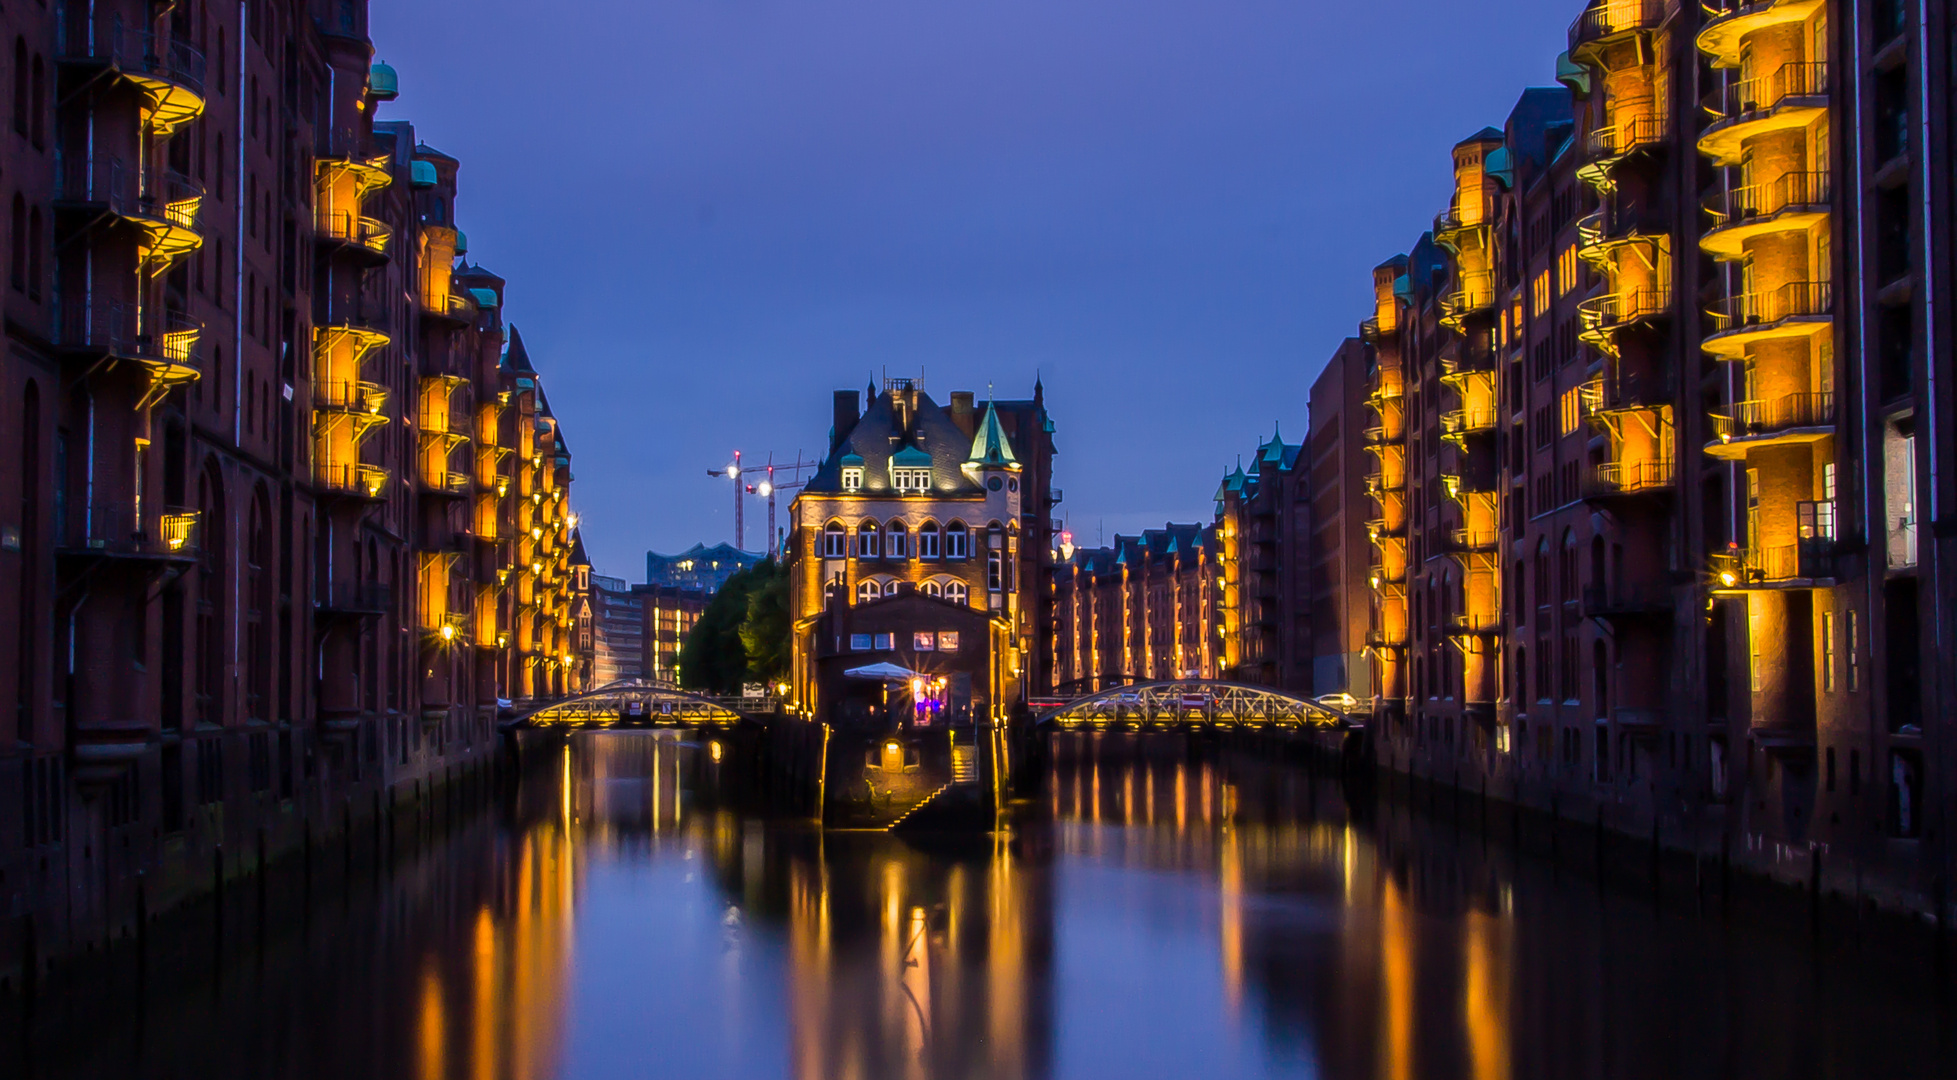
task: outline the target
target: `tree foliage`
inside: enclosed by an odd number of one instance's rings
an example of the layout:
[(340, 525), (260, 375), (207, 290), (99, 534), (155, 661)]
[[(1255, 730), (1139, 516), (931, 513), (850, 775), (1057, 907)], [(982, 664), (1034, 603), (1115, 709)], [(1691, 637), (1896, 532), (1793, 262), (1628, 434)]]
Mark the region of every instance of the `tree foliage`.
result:
[(714, 694), (739, 694), (746, 683), (773, 681), (787, 672), (791, 620), (788, 609), (786, 569), (772, 560), (766, 560), (731, 576), (711, 600), (680, 650), (679, 677), (683, 688)]

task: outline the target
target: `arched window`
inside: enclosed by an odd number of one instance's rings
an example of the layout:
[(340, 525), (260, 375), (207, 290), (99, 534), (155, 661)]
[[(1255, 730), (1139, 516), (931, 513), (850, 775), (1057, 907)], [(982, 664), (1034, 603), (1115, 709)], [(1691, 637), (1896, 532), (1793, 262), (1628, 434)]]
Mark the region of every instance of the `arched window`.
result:
[(959, 604), (967, 604), (969, 600), (969, 593), (968, 586), (962, 581), (953, 580), (945, 584), (943, 593), (944, 599)]
[(1590, 588), (1600, 597), (1606, 595), (1606, 588), (1609, 584), (1605, 569), (1605, 543), (1603, 537), (1601, 535), (1593, 537), (1591, 544)]
[(1546, 537), (1540, 539), (1536, 550), (1533, 585), (1536, 602), (1539, 608), (1548, 605), (1551, 596), (1549, 576), (1549, 547)]
[(1563, 536), (1561, 553), (1559, 563), (1559, 600), (1566, 603), (1576, 599), (1578, 592), (1577, 542), (1574, 531), (1566, 528)]
[(10, 240), (10, 284), (15, 291), (25, 292), (27, 276), (27, 208), (23, 195), (16, 194), (12, 202)]
[(1593, 687), (1595, 716), (1602, 717), (1606, 715), (1609, 707), (1608, 696), (1608, 657), (1606, 645), (1602, 640), (1593, 642)]
[(43, 58), (36, 54), (32, 62), (32, 87), (31, 104), (32, 114), (30, 121), (33, 144), (38, 148), (44, 148), (46, 144), (45, 120), (46, 112), (46, 76)]
[(862, 522), (857, 531), (857, 549), (856, 553), (859, 558), (880, 558), (880, 525), (873, 520)]
[(954, 520), (946, 526), (944, 533), (944, 555), (945, 559), (960, 560), (970, 557), (969, 531), (962, 521)]
[(874, 579), (864, 579), (857, 585), (857, 599), (859, 603), (879, 599), (882, 595), (882, 589), (880, 583)]
[(886, 557), (892, 559), (908, 559), (910, 555), (910, 535), (902, 520), (894, 520), (887, 525), (884, 536)]
[(13, 120), (14, 131), (22, 136), (29, 135), (30, 100), (28, 47), (23, 36), (17, 37), (14, 53)]
[(917, 535), (917, 558), (924, 560), (935, 560), (940, 558), (940, 532), (937, 523), (928, 521), (920, 526)]
[(39, 300), (41, 292), (43, 274), (42, 267), (43, 236), (42, 229), (42, 214), (40, 208), (36, 207), (30, 211), (27, 235), (27, 295), (32, 299)]
[(825, 526), (823, 534), (822, 553), (823, 558), (844, 558), (847, 554), (847, 531), (840, 522), (832, 521)]
[(1526, 703), (1528, 699), (1528, 678), (1527, 655), (1526, 647), (1518, 646), (1516, 650), (1514, 666), (1515, 688), (1515, 697), (1518, 703)]
[(923, 595), (934, 597), (942, 597), (944, 589), (941, 583), (934, 579), (921, 582), (919, 590)]
[(1524, 625), (1528, 622), (1527, 607), (1527, 586), (1525, 564), (1521, 559), (1513, 563), (1512, 576), (1513, 618), (1516, 625)]

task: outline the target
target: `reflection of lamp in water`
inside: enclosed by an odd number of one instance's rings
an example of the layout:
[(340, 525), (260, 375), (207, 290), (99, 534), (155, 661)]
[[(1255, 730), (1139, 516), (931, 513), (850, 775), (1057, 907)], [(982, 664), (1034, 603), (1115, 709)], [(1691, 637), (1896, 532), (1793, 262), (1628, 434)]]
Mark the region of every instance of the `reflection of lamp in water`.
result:
[(709, 754), (710, 758), (714, 763), (718, 763), (722, 760), (723, 752), (722, 745), (716, 740), (709, 740)]

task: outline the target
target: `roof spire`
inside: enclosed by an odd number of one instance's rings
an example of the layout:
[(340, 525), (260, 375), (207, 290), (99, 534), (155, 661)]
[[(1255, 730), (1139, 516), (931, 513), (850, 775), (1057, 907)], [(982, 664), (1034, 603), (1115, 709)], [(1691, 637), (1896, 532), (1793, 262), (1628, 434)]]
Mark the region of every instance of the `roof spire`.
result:
[(989, 398), (986, 413), (974, 440), (971, 455), (964, 465), (968, 469), (1003, 467), (1017, 469), (1019, 464), (998, 418), (995, 404)]

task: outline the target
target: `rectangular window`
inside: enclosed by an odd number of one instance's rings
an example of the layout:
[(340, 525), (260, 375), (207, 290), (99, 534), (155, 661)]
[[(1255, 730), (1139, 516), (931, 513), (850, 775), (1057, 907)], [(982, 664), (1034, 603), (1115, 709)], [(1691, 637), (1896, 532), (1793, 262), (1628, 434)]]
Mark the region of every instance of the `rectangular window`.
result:
[(934, 632), (922, 631), (915, 631), (913, 637), (913, 651), (924, 652), (936, 651), (936, 636)]
[(1847, 687), (1850, 692), (1859, 692), (1861, 682), (1860, 671), (1860, 656), (1861, 648), (1858, 612), (1851, 610), (1847, 614)]
[(883, 651), (893, 650), (894, 646), (894, 635), (890, 633), (883, 633), (874, 635), (875, 643), (875, 649)]
[(850, 467), (842, 469), (842, 485), (844, 490), (848, 492), (860, 491), (863, 486), (864, 470), (860, 467)]
[(1757, 608), (1749, 603), (1748, 626), (1748, 651), (1750, 671), (1750, 688), (1753, 693), (1763, 692), (1765, 685), (1764, 659), (1762, 654), (1763, 636), (1760, 613)]
[(1549, 308), (1551, 288), (1550, 271), (1546, 269), (1536, 275), (1531, 284), (1532, 315), (1539, 317), (1545, 314)]
[(939, 558), (939, 533), (935, 527), (928, 526), (918, 532), (918, 555), (920, 559), (933, 560)]
[(989, 549), (987, 555), (987, 576), (988, 590), (992, 592), (999, 592), (1003, 590), (1004, 582), (1003, 578), (1004, 568), (1003, 552), (998, 549)]
[(959, 647), (959, 631), (940, 631), (937, 636), (938, 640), (938, 651), (945, 652), (957, 652)]
[(873, 647), (873, 636), (869, 634), (850, 634), (850, 651), (870, 651)]
[(1560, 394), (1559, 402), (1560, 435), (1567, 436), (1573, 434), (1578, 430), (1583, 415), (1582, 404), (1582, 387), (1573, 387)]
[(1835, 613), (1825, 611), (1822, 615), (1821, 679), (1824, 692), (1833, 692), (1836, 688), (1836, 636)]

